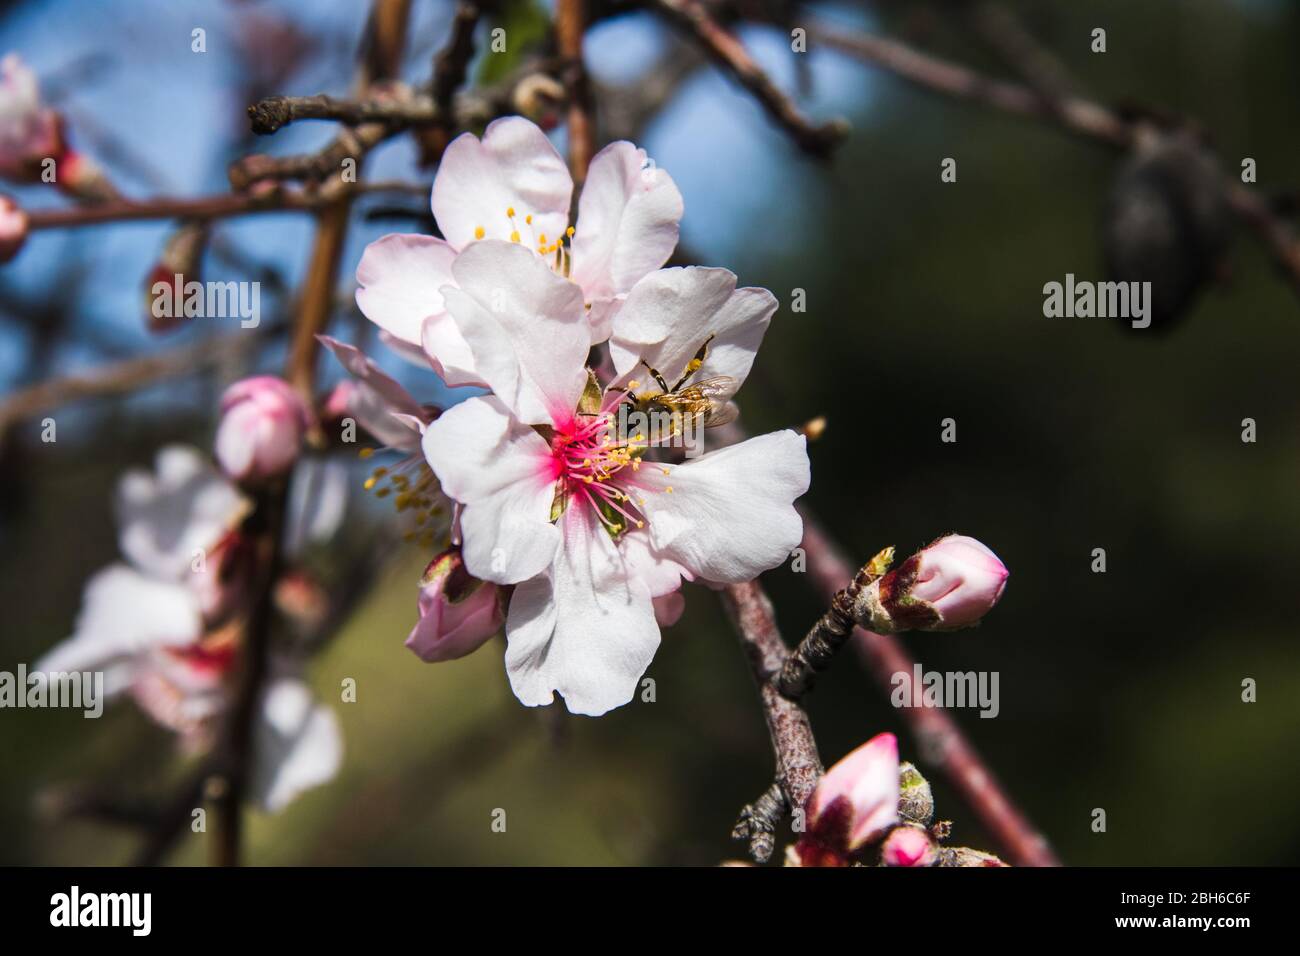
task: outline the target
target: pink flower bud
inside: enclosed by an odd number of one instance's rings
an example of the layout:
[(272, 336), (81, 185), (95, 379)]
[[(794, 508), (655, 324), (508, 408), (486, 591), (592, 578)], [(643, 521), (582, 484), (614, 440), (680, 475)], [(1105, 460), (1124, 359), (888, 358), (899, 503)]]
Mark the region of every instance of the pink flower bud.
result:
[(0, 196), (0, 263), (8, 262), (15, 257), (25, 242), (28, 233), (29, 221), (26, 212), (10, 198), (6, 196)]
[(36, 77), (17, 54), (10, 53), (0, 60), (0, 175), (21, 182), (40, 182), (41, 161), (46, 158), (60, 159), (64, 150), (58, 116), (42, 104)]
[(924, 829), (910, 826), (903, 826), (892, 830), (882, 846), (881, 861), (887, 866), (911, 867), (932, 865), (937, 858), (936, 848), (928, 833)]
[(404, 644), (426, 662), (438, 662), (464, 657), (479, 647), (500, 630), (503, 620), (499, 588), (472, 577), (465, 569), (460, 549), (454, 547), (433, 558), (420, 582), (419, 607), (420, 618)]
[(973, 537), (950, 535), (939, 539), (908, 559), (878, 582), (879, 605), (888, 617), (889, 629), (953, 630), (975, 624), (998, 602), (1004, 590), (1009, 571), (991, 550)]
[(225, 392), (221, 401), (222, 418), (216, 435), (215, 454), (224, 471), (235, 480), (259, 480), (285, 473), (297, 459), (303, 436), (310, 422), (310, 413), (295, 391), (284, 381), (273, 376), (257, 376), (235, 383)]
[(898, 809), (900, 788), (897, 740), (892, 733), (881, 733), (834, 765), (819, 781), (808, 803), (805, 836), (800, 840), (798, 851), (804, 865), (843, 865), (858, 851), (878, 838), (899, 822)]

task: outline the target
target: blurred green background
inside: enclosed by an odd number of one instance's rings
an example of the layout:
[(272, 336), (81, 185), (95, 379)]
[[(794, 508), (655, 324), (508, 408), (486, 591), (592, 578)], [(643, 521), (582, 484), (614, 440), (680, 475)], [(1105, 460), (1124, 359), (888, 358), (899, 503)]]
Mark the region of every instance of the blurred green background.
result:
[[(978, 630), (905, 638), (926, 669), (999, 671), (1001, 715), (955, 714), (1014, 797), (1069, 864), (1292, 864), (1299, 862), (1300, 590), (1299, 304), (1251, 236), (1237, 236), (1228, 279), (1207, 291), (1180, 325), (1166, 335), (1125, 332), (1112, 320), (1043, 318), (1042, 284), (1066, 276), (1104, 278), (1098, 226), (1121, 157), (1043, 126), (937, 98), (857, 66), (851, 83), (818, 97), (822, 114), (849, 110), (854, 133), (828, 166), (801, 158), (750, 102), (716, 77), (691, 92), (735, 119), (713, 131), (667, 112), (646, 131), (653, 156), (693, 154), (733, 184), (725, 224), (718, 221), (685, 175), (684, 246), (703, 263), (725, 265), (789, 303), (794, 288), (807, 291), (806, 313), (779, 312), (741, 399), (752, 433), (827, 416), (827, 433), (810, 448), (814, 484), (805, 502), (860, 561), (891, 543), (905, 553), (950, 530), (978, 536), (1012, 569), (1006, 597)], [(714, 594), (696, 587), (650, 668), (658, 700), (633, 703), (597, 720), (522, 708), (510, 695), (496, 642), (464, 661), (423, 666), (401, 644), (415, 616), (415, 582), (425, 556), (396, 548), (372, 591), (310, 670), (316, 689), (334, 703), (343, 677), (358, 680), (358, 702), (336, 705), (348, 747), (342, 774), (275, 817), (253, 820), (248, 860), (265, 864), (712, 864), (741, 854), (727, 838), (737, 810), (771, 782), (771, 756), (754, 688)], [(1096, 100), (1141, 103), (1200, 119), (1231, 171), (1247, 155), (1259, 161), (1260, 192), (1286, 194), (1299, 188), (1300, 9), (1293, 3), (1013, 3)], [(0, 668), (12, 670), (70, 632), (84, 578), (116, 554), (108, 501), (115, 475), (172, 436), (207, 443), (212, 419), (153, 416), (106, 404), (76, 442), (43, 445), (28, 433), (5, 447)], [(124, 702), (96, 723), (62, 712), (0, 711), (0, 862), (111, 863), (130, 859), (135, 835), (86, 822), (48, 823), (34, 809), (42, 787), (99, 780), (143, 793), (162, 792), (178, 772), (168, 737)], [(898, 731), (904, 758), (917, 756), (901, 720), (848, 654), (811, 695), (809, 708), (827, 764), (880, 730)], [(992, 72), (1001, 67), (942, 4), (885, 3), (867, 25)], [(786, 637), (798, 637), (824, 608), (808, 581), (785, 568), (766, 575)], [(931, 774), (940, 816), (954, 820), (953, 842), (996, 850), (940, 776)], [(723, 161), (737, 126), (764, 163), (761, 176)], [(203, 841), (194, 836), (171, 859), (202, 863)], [(1108, 28), (1108, 53), (1087, 51), (1094, 25)], [(940, 183), (939, 162), (958, 158), (958, 183)], [(958, 442), (940, 443), (941, 420), (956, 419)], [(1241, 702), (1241, 681), (1258, 680), (1258, 703)], [(1241, 442), (1242, 418), (1258, 421), (1258, 442)], [(1107, 549), (1107, 573), (1090, 572), (1095, 547)], [(1093, 808), (1107, 810), (1107, 833), (1091, 832)], [(494, 809), (507, 811), (506, 833), (491, 831)]]

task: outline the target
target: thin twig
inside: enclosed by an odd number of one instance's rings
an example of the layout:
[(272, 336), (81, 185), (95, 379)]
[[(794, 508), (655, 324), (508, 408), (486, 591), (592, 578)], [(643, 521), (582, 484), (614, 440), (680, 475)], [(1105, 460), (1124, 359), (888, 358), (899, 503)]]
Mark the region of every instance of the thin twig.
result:
[(254, 331), (211, 337), (166, 351), (105, 364), (87, 371), (63, 375), (40, 382), (10, 394), (0, 404), (0, 438), (14, 425), (42, 413), (48, 413), (78, 400), (128, 394), (140, 388), (219, 364), (234, 356), (242, 355), (284, 329), (283, 325), (269, 326)]
[(818, 125), (805, 117), (792, 101), (767, 75), (740, 41), (719, 23), (699, 0), (655, 0), (657, 7), (672, 21), (694, 36), (710, 56), (754, 96), (767, 112), (791, 137), (800, 148), (811, 155), (826, 157), (847, 136), (848, 124), (841, 117)]
[(785, 663), (789, 652), (778, 629), (770, 601), (758, 581), (728, 586), (722, 593), (723, 604), (736, 629), (759, 691), (775, 757), (775, 782), (784, 798), (784, 806), (768, 791), (754, 803), (744, 809), (733, 833), (738, 838), (748, 838), (751, 856), (761, 863), (770, 857), (774, 843), (772, 829), (781, 812), (804, 808), (822, 772), (822, 766), (808, 717), (801, 706), (778, 691), (774, 682)]
[(575, 184), (575, 194), (585, 180), (586, 172), (595, 151), (595, 132), (592, 118), (589, 84), (583, 61), (583, 39), (587, 24), (586, 0), (558, 0), (555, 23), (556, 45), (563, 64), (563, 79), (569, 103), (567, 117), (570, 171)]
[[(332, 201), (333, 197), (316, 190), (295, 190), (281, 188), (262, 194), (234, 193), (200, 197), (154, 197), (142, 200), (122, 199), (95, 205), (28, 212), (30, 231), (84, 226), (127, 221), (178, 219), (201, 221), (251, 214), (297, 211), (314, 212)], [(406, 192), (423, 195), (429, 190), (425, 184), (393, 182), (347, 184), (345, 191), (351, 195), (391, 192)]]
[[(1136, 128), (1112, 110), (1088, 100), (1070, 96), (1053, 105), (1029, 87), (990, 78), (975, 71), (919, 51), (899, 41), (865, 33), (850, 31), (816, 20), (807, 27), (809, 39), (882, 68), (922, 88), (954, 98), (974, 102), (1020, 116), (1049, 122), (1071, 133), (1125, 150), (1133, 144)], [(1276, 262), (1292, 290), (1300, 296), (1300, 246), (1293, 227), (1270, 207), (1267, 201), (1244, 187), (1229, 175), (1225, 179), (1225, 196), (1230, 209), (1256, 236)]]

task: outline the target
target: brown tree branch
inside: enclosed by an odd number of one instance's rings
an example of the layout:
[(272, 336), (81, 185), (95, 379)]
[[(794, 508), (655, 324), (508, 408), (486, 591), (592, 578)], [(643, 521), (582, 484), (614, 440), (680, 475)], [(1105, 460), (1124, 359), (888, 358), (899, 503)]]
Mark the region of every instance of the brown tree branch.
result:
[(844, 139), (848, 131), (848, 124), (841, 117), (818, 125), (805, 117), (792, 101), (766, 74), (736, 37), (720, 24), (699, 0), (655, 0), (655, 5), (673, 22), (694, 37), (710, 56), (752, 94), (773, 119), (787, 132), (800, 149), (814, 156), (825, 157)]
[(771, 603), (758, 581), (728, 586), (722, 593), (723, 604), (738, 634), (759, 691), (775, 757), (776, 793), (770, 789), (757, 801), (743, 809), (732, 835), (739, 839), (748, 839), (751, 854), (759, 863), (768, 860), (774, 846), (773, 828), (778, 818), (786, 812), (804, 807), (822, 773), (822, 765), (807, 714), (797, 702), (781, 695), (774, 683), (786, 661), (789, 652), (778, 630)]
[(0, 439), (13, 425), (45, 412), (50, 412), (78, 400), (128, 394), (140, 388), (191, 373), (202, 368), (218, 365), (230, 358), (247, 352), (285, 329), (281, 324), (240, 333), (211, 337), (167, 351), (113, 362), (90, 370), (51, 378), (12, 393), (0, 403)]
[(589, 84), (583, 59), (583, 43), (587, 22), (586, 0), (558, 0), (555, 21), (556, 46), (563, 63), (563, 78), (569, 104), (567, 116), (570, 172), (575, 184), (575, 200), (587, 173), (587, 169), (595, 152), (595, 131), (592, 119)]
[[(850, 31), (816, 20), (807, 27), (809, 39), (884, 69), (928, 91), (990, 107), (1012, 114), (1048, 122), (1078, 136), (1121, 149), (1132, 147), (1136, 133), (1136, 126), (1108, 108), (1083, 98), (1067, 97), (1052, 104), (1028, 87), (993, 79), (967, 68), (916, 50), (898, 41), (866, 33)], [(1227, 203), (1239, 220), (1249, 228), (1274, 259), (1288, 284), (1300, 296), (1300, 246), (1293, 226), (1274, 212), (1267, 201), (1244, 187), (1235, 177), (1227, 176), (1224, 188)]]

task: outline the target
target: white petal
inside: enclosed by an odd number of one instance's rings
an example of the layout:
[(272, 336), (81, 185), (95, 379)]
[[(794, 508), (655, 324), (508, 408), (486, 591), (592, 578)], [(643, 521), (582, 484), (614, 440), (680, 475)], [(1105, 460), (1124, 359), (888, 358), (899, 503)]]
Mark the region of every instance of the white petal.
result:
[(250, 785), (252, 800), (269, 812), (278, 812), (303, 791), (327, 782), (335, 776), (342, 762), (342, 737), (337, 718), (332, 710), (317, 703), (308, 687), (300, 680), (280, 677), (266, 689), (255, 735), (255, 756)]
[(653, 547), (648, 532), (644, 530), (631, 530), (620, 539), (619, 547), (630, 573), (644, 585), (652, 596), (657, 598), (675, 591), (680, 587), (682, 580), (694, 580), (690, 570), (662, 554)]
[(303, 460), (292, 475), (284, 547), (290, 556), (299, 555), (306, 544), (328, 542), (342, 524), (346, 512), (350, 483), (350, 476), (347, 464), (337, 459), (308, 458)]
[(520, 702), (530, 706), (550, 704), (556, 691), (562, 695), (570, 712), (596, 716), (630, 701), (661, 640), (650, 595), (629, 573), (612, 541), (586, 506), (571, 506), (562, 518), (565, 542), (553, 565), (543, 574), (516, 587), (508, 612), (506, 665), (511, 685)]
[[(543, 233), (549, 242), (560, 237), (567, 225), (573, 184), (564, 161), (539, 127), (522, 117), (507, 117), (490, 122), (481, 141), (470, 132), (460, 135), (445, 149), (432, 190), (432, 210), (440, 230), (452, 247), (460, 252), (476, 239), (477, 230), (482, 229), (484, 238), (509, 240), (512, 231), (519, 230), (523, 244), (534, 249)], [(513, 223), (506, 213), (512, 207), (515, 212)], [(524, 221), (531, 214), (532, 224)]]
[[(724, 375), (734, 379), (733, 393), (744, 382), (777, 304), (775, 297), (763, 288), (735, 288), (736, 276), (725, 269), (688, 267), (658, 270), (636, 284), (612, 322), (611, 356), (619, 374), (635, 371), (641, 359), (662, 373), (670, 387), (676, 383), (701, 346), (709, 342), (704, 364), (690, 378), (691, 382)], [(658, 391), (652, 382), (649, 391)]]
[(497, 397), (473, 397), (447, 411), (427, 427), (422, 443), (425, 456), (447, 495), (464, 506), (460, 518), (465, 566), (473, 576), (500, 584), (511, 584), (533, 577), (550, 564), (560, 543), (560, 533), (550, 522), (556, 476), (553, 457), (547, 442), (530, 427), (513, 420)]
[(668, 467), (668, 476), (659, 467), (643, 467), (636, 478), (644, 490), (642, 505), (654, 549), (707, 580), (728, 583), (744, 582), (785, 561), (802, 538), (802, 521), (792, 504), (809, 486), (810, 472), (804, 436), (787, 430), (756, 437), (705, 455), (688, 463)]
[(444, 287), (448, 310), (471, 350), (478, 373), (518, 419), (529, 424), (559, 423), (570, 420), (586, 381), (585, 362), (591, 341), (579, 287), (552, 272), (540, 258), (517, 244), (489, 241), (474, 244), (457, 258), (452, 270), (459, 288)]
[(176, 580), (189, 573), (192, 562), (200, 550), (205, 554), (242, 521), (251, 506), (248, 500), (195, 449), (187, 446), (170, 446), (161, 450), (156, 457), (156, 475), (139, 469), (126, 473), (119, 482), (116, 501), (121, 550), (137, 567), (155, 577)]
[(637, 281), (666, 262), (677, 243), (684, 201), (669, 174), (649, 163), (645, 151), (624, 140), (605, 147), (592, 160), (579, 203), (579, 212), (573, 243), (573, 280), (582, 286), (589, 302), (628, 292)]
[(150, 578), (122, 564), (114, 564), (98, 572), (87, 583), (73, 636), (56, 646), (34, 665), (33, 670), (50, 671), (97, 670), (109, 667), (131, 666), (154, 648), (161, 646), (182, 646), (197, 640), (203, 631), (198, 597), (184, 585)]
[(368, 319), (396, 338), (419, 346), (424, 319), (444, 311), (440, 288), (449, 282), (451, 265), (456, 253), (444, 240), (428, 236), (409, 234), (387, 234), (366, 247), (355, 273), (359, 287), (355, 296), (358, 306)]

